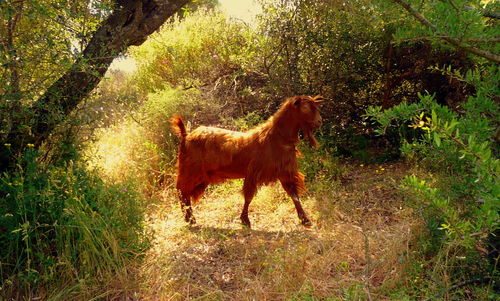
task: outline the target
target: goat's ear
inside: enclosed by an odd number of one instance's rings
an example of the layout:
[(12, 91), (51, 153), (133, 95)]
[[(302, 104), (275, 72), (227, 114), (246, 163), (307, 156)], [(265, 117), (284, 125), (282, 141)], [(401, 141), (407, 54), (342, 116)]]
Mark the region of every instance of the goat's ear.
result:
[(293, 100), (293, 104), (297, 106), (301, 104), (302, 100), (303, 100), (301, 96), (295, 96)]

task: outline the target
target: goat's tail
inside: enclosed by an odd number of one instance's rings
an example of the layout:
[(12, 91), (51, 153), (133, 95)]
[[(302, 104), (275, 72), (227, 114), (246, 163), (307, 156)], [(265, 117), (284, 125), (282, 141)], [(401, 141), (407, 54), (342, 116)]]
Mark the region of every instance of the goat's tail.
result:
[(179, 155), (185, 151), (186, 147), (186, 140), (187, 132), (185, 124), (184, 126), (184, 121), (182, 121), (182, 117), (179, 115), (174, 115), (170, 120), (170, 124), (172, 128), (172, 129), (179, 139), (180, 143), (179, 148)]
[(173, 132), (179, 137), (182, 146), (183, 143), (184, 144), (185, 137), (187, 136), (187, 131), (184, 123), (180, 115), (174, 115), (171, 119), (170, 121)]
[(178, 137), (180, 142), (179, 149), (179, 161), (181, 157), (185, 151), (186, 146), (185, 145), (185, 138), (187, 135), (187, 131), (184, 123), (181, 116), (179, 115), (174, 115), (170, 120), (172, 130)]

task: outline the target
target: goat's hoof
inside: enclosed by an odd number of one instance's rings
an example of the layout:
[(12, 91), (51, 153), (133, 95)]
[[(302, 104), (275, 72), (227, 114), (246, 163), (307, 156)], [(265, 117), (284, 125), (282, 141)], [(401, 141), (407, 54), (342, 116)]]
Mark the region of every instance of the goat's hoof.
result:
[(251, 225), (250, 221), (248, 217), (244, 218), (246, 217), (241, 217), (241, 221), (243, 226), (246, 228), (251, 229)]
[(312, 226), (312, 222), (308, 219), (303, 219), (302, 221), (302, 225), (307, 228), (311, 228)]
[(185, 217), (185, 221), (188, 223), (190, 224), (188, 225), (194, 225), (196, 224), (196, 220), (194, 216), (189, 216), (191, 217)]

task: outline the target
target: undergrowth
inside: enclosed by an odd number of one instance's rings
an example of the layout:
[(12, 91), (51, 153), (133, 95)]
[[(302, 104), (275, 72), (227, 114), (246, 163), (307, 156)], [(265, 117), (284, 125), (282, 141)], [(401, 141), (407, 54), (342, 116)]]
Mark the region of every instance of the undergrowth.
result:
[[(418, 277), (420, 283), (400, 288), (405, 293), (423, 297), (451, 299), (456, 298), (477, 298), (485, 300), (498, 299), (499, 276), (498, 272), (499, 250), (498, 239), (500, 220), (500, 188), (499, 184), (500, 170), (497, 139), (498, 127), (498, 105), (494, 100), (500, 93), (498, 86), (498, 66), (487, 66), (464, 74), (449, 68), (437, 69), (453, 78), (458, 78), (475, 88), (475, 94), (462, 104), (458, 112), (437, 103), (433, 95), (419, 94), (420, 101), (412, 104), (404, 103), (382, 112), (380, 107), (372, 107), (366, 113), (379, 124), (380, 133), (391, 127), (409, 127), (413, 129), (411, 136), (402, 135), (401, 153), (429, 172), (427, 176), (408, 175), (402, 183), (408, 202), (425, 222), (425, 226), (415, 247), (408, 273), (408, 278)], [(471, 289), (472, 284), (480, 287)]]
[(127, 267), (148, 245), (148, 239), (143, 232), (143, 199), (135, 190), (133, 186), (125, 184), (113, 185), (106, 184), (93, 172), (86, 169), (81, 163), (69, 162), (60, 166), (45, 167), (37, 161), (37, 152), (31, 148), (18, 162), (17, 168), (0, 176), (0, 246), (0, 296), (17, 299), (35, 297), (44, 299), (55, 297), (65, 299), (75, 297), (94, 296), (105, 290), (111, 279), (123, 277)]

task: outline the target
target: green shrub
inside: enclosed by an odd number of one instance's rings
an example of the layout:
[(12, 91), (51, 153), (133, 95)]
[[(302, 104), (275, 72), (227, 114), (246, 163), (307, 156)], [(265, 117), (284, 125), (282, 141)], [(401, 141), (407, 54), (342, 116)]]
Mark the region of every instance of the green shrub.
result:
[[(201, 98), (198, 90), (183, 90), (179, 88), (168, 88), (167, 88), (148, 94), (147, 100), (139, 107), (138, 112), (144, 132), (142, 143), (145, 148), (145, 153), (149, 153), (151, 157), (158, 156), (159, 161), (159, 169), (164, 171), (167, 166), (171, 166), (176, 158), (178, 139), (172, 132), (170, 126), (170, 119), (173, 115), (178, 114), (182, 116), (189, 129), (193, 123), (196, 124), (208, 117), (202, 113), (207, 112), (214, 108), (209, 108), (208, 104), (203, 102)], [(196, 114), (201, 112), (200, 116)]]
[[(402, 153), (407, 157), (420, 162), (422, 166), (433, 172), (435, 178), (431, 181), (410, 176), (405, 179), (404, 184), (410, 202), (418, 211), (426, 222), (427, 236), (423, 239), (433, 243), (420, 250), (432, 259), (424, 265), (435, 265), (428, 277), (434, 277), (445, 274), (447, 279), (460, 280), (476, 277), (483, 279), (493, 279), (497, 276), (498, 253), (497, 244), (491, 242), (498, 239), (500, 220), (500, 165), (496, 135), (499, 120), (498, 105), (494, 100), (500, 93), (497, 81), (500, 69), (497, 65), (482, 69), (468, 73), (464, 76), (457, 72), (452, 72), (454, 76), (474, 86), (476, 93), (463, 104), (459, 113), (436, 103), (432, 95), (419, 95), (420, 102), (409, 105), (405, 103), (385, 111), (378, 108), (370, 108), (366, 113), (380, 124), (379, 132), (382, 133), (391, 126), (411, 127), (417, 134), (410, 140), (403, 136)], [(437, 281), (437, 286), (446, 287), (446, 283)], [(442, 72), (451, 72), (448, 68)], [(493, 258), (486, 257), (493, 254)]]
[(335, 150), (323, 145), (322, 139), (318, 140), (322, 146), (318, 149), (314, 149), (302, 143), (299, 146), (302, 155), (299, 158), (299, 169), (305, 176), (307, 181), (313, 183), (313, 185), (308, 186), (311, 191), (327, 190), (331, 190), (332, 185), (345, 173), (346, 169), (340, 162), (339, 158), (335, 156)]
[(143, 201), (130, 185), (106, 185), (92, 172), (85, 169), (81, 164), (70, 162), (63, 166), (45, 168), (37, 163), (37, 152), (31, 148), (22, 158), (16, 168), (0, 176), (0, 246), (0, 284), (3, 289), (1, 295), (13, 291), (20, 293), (32, 293), (39, 287), (44, 287), (49, 295), (54, 292), (50, 290), (59, 281), (79, 283), (99, 284), (93, 277), (110, 277), (125, 267), (127, 263), (146, 247), (148, 242), (143, 232)]
[(177, 19), (166, 25), (158, 32), (154, 34), (141, 46), (131, 49), (131, 54), (138, 63), (138, 68), (136, 79), (139, 87), (145, 91), (154, 91), (163, 89), (167, 85), (174, 87), (180, 86), (187, 87), (198, 87), (214, 83), (232, 75), (234, 71), (239, 70), (254, 54), (251, 32), (247, 27), (233, 22), (229, 22), (223, 14), (204, 10), (199, 10), (182, 19)]
[(258, 114), (254, 112), (251, 112), (244, 116), (236, 119), (233, 123), (240, 131), (246, 131), (252, 128), (265, 121), (263, 117)]

